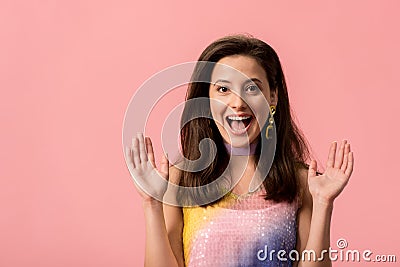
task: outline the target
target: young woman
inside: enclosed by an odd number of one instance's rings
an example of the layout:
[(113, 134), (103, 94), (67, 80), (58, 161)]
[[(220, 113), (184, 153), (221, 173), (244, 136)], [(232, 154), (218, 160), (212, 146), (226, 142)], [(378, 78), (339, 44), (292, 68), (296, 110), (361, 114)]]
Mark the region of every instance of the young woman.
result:
[[(292, 117), (285, 80), (279, 59), (275, 51), (265, 42), (249, 36), (237, 35), (222, 38), (209, 45), (200, 56), (199, 62), (215, 62), (212, 68), (196, 68), (194, 77), (205, 79), (210, 82), (194, 82), (189, 85), (186, 100), (198, 99), (202, 97), (209, 99), (209, 103), (201, 110), (206, 116), (182, 123), (181, 136), (182, 157), (193, 161), (202, 156), (199, 150), (200, 141), (205, 138), (213, 140), (217, 151), (216, 156), (210, 164), (204, 168), (194, 171), (169, 165), (167, 157), (163, 155), (160, 167), (156, 169), (151, 139), (140, 134), (134, 137), (132, 146), (126, 149), (127, 166), (136, 179), (148, 181), (153, 191), (147, 194), (138, 186), (138, 191), (142, 197), (146, 223), (146, 241), (145, 266), (311, 266), (332, 266), (328, 253), (330, 245), (330, 224), (334, 200), (345, 187), (352, 173), (354, 160), (349, 143), (343, 141), (339, 144), (333, 142), (330, 147), (325, 172), (318, 174), (316, 161), (310, 160), (306, 141), (296, 126)], [(152, 183), (156, 174), (174, 184), (186, 187), (199, 188), (226, 176), (231, 183), (226, 186), (216, 186), (218, 193), (223, 192), (220, 198), (210, 199), (209, 203), (180, 207), (161, 203), (150, 195), (163, 195), (169, 192), (166, 184)], [(178, 199), (185, 199), (192, 203), (199, 199), (206, 199), (211, 190), (200, 190), (186, 196), (175, 190), (172, 194)], [(263, 145), (271, 141), (271, 135), (276, 143), (273, 158), (269, 164), (260, 154), (270, 147)], [(194, 107), (187, 101), (181, 120), (190, 117)], [(249, 190), (256, 183), (258, 190)], [(236, 75), (230, 70), (234, 70), (244, 75)]]

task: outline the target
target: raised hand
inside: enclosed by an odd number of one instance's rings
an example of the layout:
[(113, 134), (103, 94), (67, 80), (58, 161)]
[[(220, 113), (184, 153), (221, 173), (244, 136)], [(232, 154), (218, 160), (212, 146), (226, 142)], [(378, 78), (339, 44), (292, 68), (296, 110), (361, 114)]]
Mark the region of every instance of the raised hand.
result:
[(309, 167), (308, 176), (308, 181), (309, 189), (314, 201), (325, 204), (332, 204), (334, 200), (342, 191), (348, 182), (353, 170), (354, 160), (353, 152), (350, 151), (350, 144), (343, 140), (337, 154), (337, 143), (335, 142), (331, 145), (325, 172), (321, 175), (317, 175), (317, 164), (315, 160), (312, 160)]
[(151, 201), (155, 200), (162, 201), (164, 195), (168, 185), (169, 171), (169, 162), (166, 156), (164, 154), (162, 157), (159, 170), (156, 167), (154, 153), (152, 143), (149, 137), (144, 138), (142, 133), (138, 133), (136, 137), (133, 138), (131, 147), (126, 147), (125, 152), (127, 165), (138, 191), (144, 201)]

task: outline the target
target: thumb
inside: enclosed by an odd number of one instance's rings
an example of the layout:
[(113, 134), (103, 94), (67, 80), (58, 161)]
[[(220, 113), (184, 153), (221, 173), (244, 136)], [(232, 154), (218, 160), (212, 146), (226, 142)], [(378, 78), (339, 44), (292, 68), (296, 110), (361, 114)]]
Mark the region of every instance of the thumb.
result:
[(312, 160), (309, 166), (308, 175), (309, 178), (312, 177), (316, 176), (317, 162), (314, 160)]
[(168, 181), (169, 169), (169, 165), (168, 154), (163, 154), (161, 159), (160, 166), (160, 174), (162, 174), (164, 178), (166, 178)]

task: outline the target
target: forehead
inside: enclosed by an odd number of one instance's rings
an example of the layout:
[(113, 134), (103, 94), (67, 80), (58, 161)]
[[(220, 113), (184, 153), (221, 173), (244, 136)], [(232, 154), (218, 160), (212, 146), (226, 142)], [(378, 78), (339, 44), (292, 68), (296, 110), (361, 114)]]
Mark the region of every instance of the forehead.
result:
[(246, 79), (256, 78), (262, 81), (266, 81), (266, 72), (257, 61), (253, 58), (248, 56), (238, 55), (231, 56), (225, 57), (218, 61), (213, 71), (211, 79), (214, 81), (221, 78), (231, 81), (248, 80)]

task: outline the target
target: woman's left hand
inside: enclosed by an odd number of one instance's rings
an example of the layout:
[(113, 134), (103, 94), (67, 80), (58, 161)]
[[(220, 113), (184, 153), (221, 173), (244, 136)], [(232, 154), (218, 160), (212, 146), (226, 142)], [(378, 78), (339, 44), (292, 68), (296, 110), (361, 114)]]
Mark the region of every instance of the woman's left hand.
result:
[(315, 160), (312, 160), (309, 167), (308, 176), (308, 182), (309, 190), (312, 196), (314, 203), (317, 203), (331, 205), (336, 197), (340, 194), (348, 182), (353, 170), (354, 159), (353, 152), (350, 151), (350, 145), (346, 141), (342, 141), (341, 145), (337, 154), (336, 155), (337, 147), (337, 142), (333, 142), (330, 148), (328, 159), (325, 172), (321, 175), (317, 175), (317, 164)]

